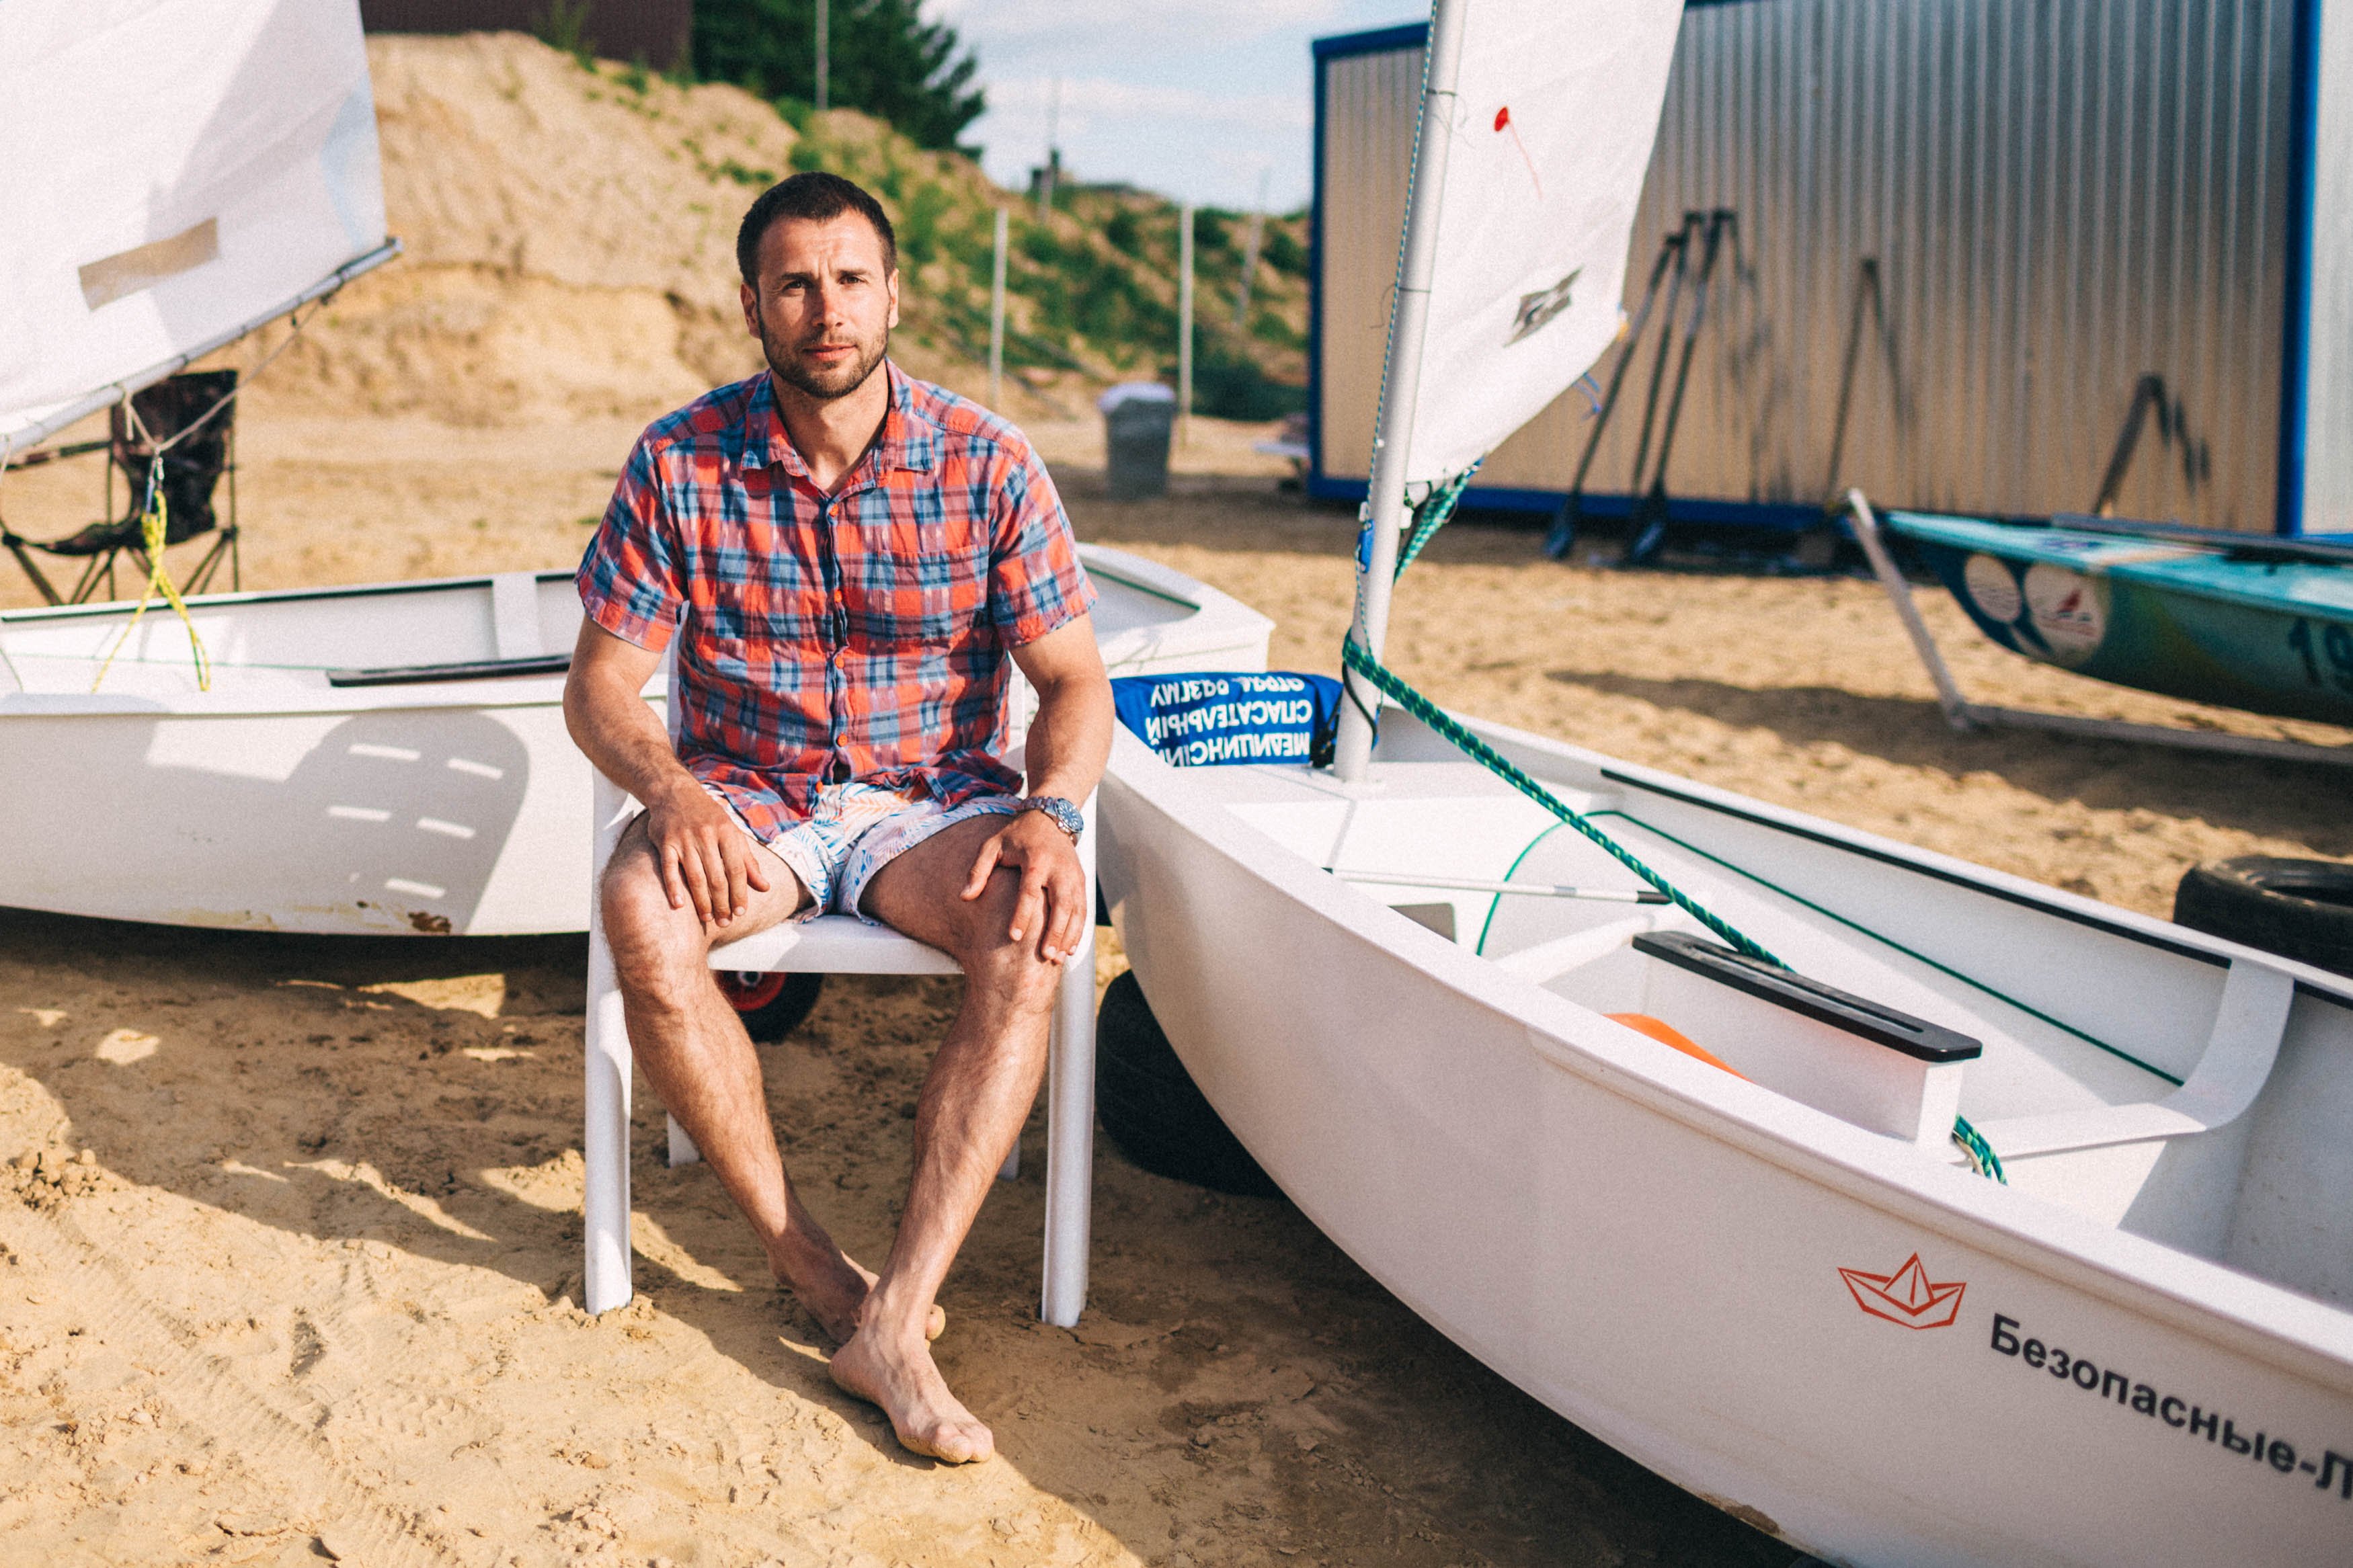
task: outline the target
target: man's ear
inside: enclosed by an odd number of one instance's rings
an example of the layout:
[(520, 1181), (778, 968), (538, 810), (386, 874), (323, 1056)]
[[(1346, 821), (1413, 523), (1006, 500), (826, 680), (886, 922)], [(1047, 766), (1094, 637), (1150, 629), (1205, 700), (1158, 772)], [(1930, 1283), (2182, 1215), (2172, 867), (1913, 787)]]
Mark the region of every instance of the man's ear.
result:
[(753, 285), (746, 283), (739, 287), (739, 295), (747, 331), (754, 339), (758, 340), (764, 336), (760, 318), (758, 292)]
[(890, 304), (887, 326), (895, 329), (900, 323), (901, 274), (895, 267), (887, 274), (886, 286)]

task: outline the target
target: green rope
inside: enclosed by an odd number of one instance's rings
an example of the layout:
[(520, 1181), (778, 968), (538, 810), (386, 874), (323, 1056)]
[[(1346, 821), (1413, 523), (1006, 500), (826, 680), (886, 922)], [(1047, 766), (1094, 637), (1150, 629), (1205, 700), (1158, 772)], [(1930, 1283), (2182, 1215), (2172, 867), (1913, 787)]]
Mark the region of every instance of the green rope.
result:
[[(1744, 956), (1787, 970), (1790, 966), (1682, 891), (1500, 752), (1392, 672), (1354, 640), (1353, 635), (1343, 636), (1342, 663), (1472, 759), (1591, 841)], [(1412, 530), (1400, 550), (1396, 572), (1398, 577), (1451, 517), (1478, 465), (1434, 490), (1417, 510)], [(1951, 1135), (1976, 1173), (2007, 1184), (1999, 1156), (1967, 1120), (1957, 1115)]]
[(1951, 1136), (1953, 1142), (1962, 1149), (1975, 1173), (2006, 1185), (2006, 1175), (1999, 1157), (1989, 1143), (1965, 1118), (1957, 1115)]
[(1400, 577), (1432, 537), (1448, 521), (1480, 465), (1475, 462), (1454, 479), (1434, 490), (1415, 511), (1414, 524), (1400, 550), (1393, 578)]
[[(1737, 951), (1749, 957), (1785, 969), (1790, 966), (1696, 902), (1483, 741), (1362, 650), (1351, 638), (1345, 638), (1343, 661), (1430, 729), (1508, 784), (1599, 847)], [(1998, 1155), (1965, 1118), (1956, 1116), (1952, 1135), (1976, 1173), (2007, 1184)]]
[(1468, 730), (1367, 654), (1350, 637), (1343, 640), (1343, 661), (1405, 710), (1515, 789), (1588, 837), (1739, 952), (1749, 958), (1785, 969), (1789, 967), (1776, 956), (1691, 899), (1475, 734)]

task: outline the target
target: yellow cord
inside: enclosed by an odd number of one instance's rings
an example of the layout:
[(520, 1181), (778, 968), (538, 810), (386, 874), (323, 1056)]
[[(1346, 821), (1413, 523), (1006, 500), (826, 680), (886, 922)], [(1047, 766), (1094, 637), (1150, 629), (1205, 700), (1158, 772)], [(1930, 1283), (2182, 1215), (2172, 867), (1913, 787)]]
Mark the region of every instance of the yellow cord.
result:
[(151, 599), (160, 592), (187, 628), (200, 691), (210, 690), (209, 658), (185, 602), (170, 578), (164, 563), (167, 504), (161, 480), (162, 458), (157, 456), (151, 466), (148, 503), (142, 519), (142, 540), (149, 567), (148, 580), (134, 612), (92, 682), (91, 692), (97, 692), (117, 655), (139, 624)]

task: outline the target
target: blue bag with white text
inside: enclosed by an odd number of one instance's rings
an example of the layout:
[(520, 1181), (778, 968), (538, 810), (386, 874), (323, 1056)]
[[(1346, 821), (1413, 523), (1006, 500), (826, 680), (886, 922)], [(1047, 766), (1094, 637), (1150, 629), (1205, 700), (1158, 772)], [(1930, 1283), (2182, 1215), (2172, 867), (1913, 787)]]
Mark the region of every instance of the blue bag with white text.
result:
[(1343, 688), (1330, 677), (1286, 672), (1187, 672), (1179, 674), (1119, 678), (1113, 680), (1115, 710), (1121, 722), (1174, 766), (1192, 766), (1260, 763), (1327, 765), (1331, 759)]

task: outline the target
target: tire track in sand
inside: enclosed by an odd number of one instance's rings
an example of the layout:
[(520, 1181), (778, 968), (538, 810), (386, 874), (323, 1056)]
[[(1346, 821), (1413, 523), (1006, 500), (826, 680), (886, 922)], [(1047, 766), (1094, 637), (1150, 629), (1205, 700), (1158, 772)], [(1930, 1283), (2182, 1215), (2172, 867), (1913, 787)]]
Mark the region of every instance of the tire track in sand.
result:
[[(105, 1346), (142, 1367), (159, 1369), (151, 1390), (190, 1431), (300, 1493), (319, 1499), (330, 1515), (312, 1529), (332, 1532), (340, 1554), (361, 1559), (369, 1568), (431, 1568), (477, 1560), (427, 1523), (384, 1500), (375, 1488), (348, 1473), (320, 1432), (316, 1415), (245, 1381), (229, 1359), (202, 1348), (200, 1334), (141, 1293), (131, 1274), (81, 1232), (69, 1215), (51, 1218), (10, 1204), (0, 1205), (0, 1240), (82, 1308), (84, 1326)], [(331, 1309), (323, 1315), (332, 1326), (340, 1314)]]

